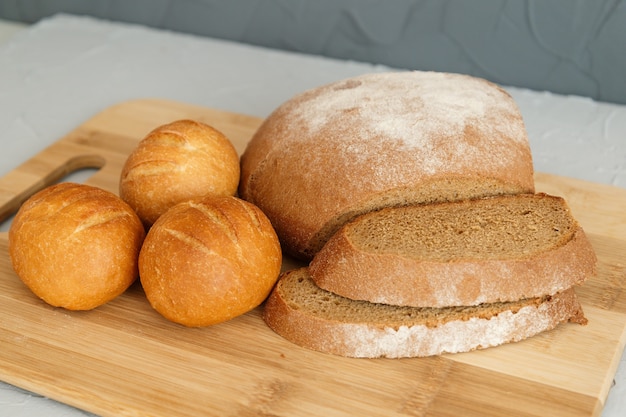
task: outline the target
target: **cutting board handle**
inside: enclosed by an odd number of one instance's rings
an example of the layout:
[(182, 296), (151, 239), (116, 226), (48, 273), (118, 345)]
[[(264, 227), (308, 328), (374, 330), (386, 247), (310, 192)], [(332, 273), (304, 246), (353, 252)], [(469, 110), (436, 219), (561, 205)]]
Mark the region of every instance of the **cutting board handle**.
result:
[(87, 168), (101, 169), (107, 162), (103, 156), (95, 154), (84, 154), (68, 155), (66, 149), (59, 153), (58, 145), (52, 145), (8, 173), (0, 179), (0, 222), (4, 221), (16, 213), (22, 203), (35, 193), (50, 185), (57, 183), (70, 174), (79, 170)]

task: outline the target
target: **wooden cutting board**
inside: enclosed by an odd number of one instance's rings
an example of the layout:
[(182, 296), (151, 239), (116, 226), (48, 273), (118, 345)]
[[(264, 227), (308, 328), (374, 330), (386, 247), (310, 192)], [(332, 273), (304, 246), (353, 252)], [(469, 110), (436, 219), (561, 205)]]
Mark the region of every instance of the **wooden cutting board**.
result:
[[(589, 325), (564, 324), (554, 330), (519, 343), (468, 353), (416, 359), (350, 359), (319, 353), (295, 346), (272, 332), (260, 318), (260, 309), (214, 327), (190, 329), (168, 322), (150, 308), (138, 283), (117, 299), (93, 311), (71, 312), (48, 306), (31, 294), (13, 273), (7, 253), (7, 232), (0, 235), (0, 378), (4, 381), (103, 416), (403, 416), (600, 416), (626, 341), (626, 190), (544, 174), (537, 174), (537, 190), (566, 197), (575, 215), (586, 230), (599, 257), (599, 275), (577, 290), (589, 320)], [(256, 118), (167, 101), (143, 100), (127, 102), (106, 109), (0, 180), (0, 218), (13, 214), (27, 196), (71, 171), (86, 167), (101, 168), (86, 182), (116, 192), (119, 172), (128, 154), (142, 137), (155, 126), (181, 118), (194, 118), (208, 123), (225, 132), (240, 152), (261, 121)], [(285, 269), (295, 265), (287, 259)]]

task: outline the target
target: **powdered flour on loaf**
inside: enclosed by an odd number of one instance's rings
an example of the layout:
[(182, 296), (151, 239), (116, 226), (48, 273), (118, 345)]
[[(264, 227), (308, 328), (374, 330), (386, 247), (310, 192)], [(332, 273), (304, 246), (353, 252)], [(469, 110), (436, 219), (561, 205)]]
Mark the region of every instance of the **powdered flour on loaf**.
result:
[[(499, 142), (512, 140), (521, 144), (528, 139), (516, 129), (509, 129), (509, 124), (493, 123), (494, 118), (508, 117), (518, 111), (509, 100), (502, 100), (508, 94), (499, 89), (486, 89), (483, 80), (462, 76), (439, 73), (405, 72), (407, 73), (370, 74), (327, 86), (318, 94), (303, 94), (303, 101), (293, 109), (292, 117), (301, 119), (301, 123), (292, 124), (307, 127), (309, 135), (297, 135), (302, 141), (312, 138), (331, 126), (346, 144), (340, 146), (344, 158), (357, 164), (367, 155), (372, 155), (373, 142), (384, 138), (387, 146), (392, 142), (399, 148), (411, 148), (418, 151), (416, 158), (427, 172), (435, 172), (462, 160), (472, 160), (469, 155), (479, 153), (484, 154), (486, 146), (497, 148)], [(481, 136), (480, 146), (465, 135), (467, 127), (492, 132)], [(339, 134), (348, 128), (353, 132), (356, 126), (357, 134)], [(492, 110), (504, 105), (497, 113)], [(386, 166), (384, 175), (390, 174)], [(499, 163), (500, 159), (494, 159), (493, 163)]]

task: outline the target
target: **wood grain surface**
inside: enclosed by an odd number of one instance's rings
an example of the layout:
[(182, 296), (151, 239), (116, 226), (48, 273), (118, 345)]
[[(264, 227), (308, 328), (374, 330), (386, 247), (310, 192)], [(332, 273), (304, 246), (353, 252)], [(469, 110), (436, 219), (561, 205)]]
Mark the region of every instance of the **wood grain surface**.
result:
[[(590, 323), (586, 326), (567, 324), (522, 342), (474, 352), (417, 359), (350, 359), (319, 353), (295, 346), (272, 332), (261, 319), (260, 308), (228, 322), (211, 327), (190, 329), (168, 322), (150, 308), (138, 283), (112, 302), (89, 312), (71, 312), (48, 306), (31, 294), (13, 272), (7, 254), (7, 233), (0, 234), (0, 375), (1, 380), (103, 416), (525, 416), (599, 416), (626, 341), (626, 190), (540, 173), (536, 174), (537, 190), (565, 197), (588, 234), (599, 257), (599, 274), (577, 290)], [(74, 170), (90, 166), (100, 169), (85, 182), (117, 193), (118, 175), (127, 156), (140, 139), (158, 125), (182, 118), (202, 120), (225, 132), (240, 152), (261, 121), (256, 118), (169, 101), (139, 100), (122, 103), (104, 110), (0, 180), (0, 220), (9, 217), (29, 195)], [(294, 262), (287, 259), (283, 269), (294, 267)]]

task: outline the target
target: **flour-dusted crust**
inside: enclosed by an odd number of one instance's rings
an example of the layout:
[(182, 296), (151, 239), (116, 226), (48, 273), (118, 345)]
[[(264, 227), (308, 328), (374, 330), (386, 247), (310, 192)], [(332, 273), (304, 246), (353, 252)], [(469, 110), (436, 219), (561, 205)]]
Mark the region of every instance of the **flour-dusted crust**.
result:
[[(510, 301), (553, 294), (582, 283), (596, 273), (597, 257), (584, 231), (571, 215), (569, 208), (562, 198), (545, 194), (502, 196), (468, 201), (385, 209), (360, 216), (340, 229), (315, 256), (310, 265), (311, 276), (318, 286), (348, 298), (380, 303), (426, 307), (467, 306), (502, 301)], [(385, 229), (396, 229), (394, 233), (385, 233)], [(363, 229), (372, 234), (363, 236)]]
[[(350, 357), (369, 358), (386, 357), (391, 358), (431, 356), (446, 353), (465, 352), (519, 341), (554, 328), (561, 323), (569, 321), (584, 324), (586, 320), (573, 289), (547, 297), (473, 308), (441, 309), (424, 309), (401, 307), (350, 300), (318, 288), (309, 277), (306, 268), (286, 272), (279, 280), (264, 308), (264, 319), (270, 328), (286, 339), (300, 346), (326, 353)], [(438, 310), (441, 314), (433, 314)]]
[(268, 215), (281, 238), (285, 251), (309, 260), (344, 222), (358, 214), (387, 206), (453, 200), (490, 195), (534, 192), (532, 157), (522, 118), (514, 101), (503, 89), (485, 80), (458, 74), (413, 71), (363, 75), (316, 88), (293, 97), (274, 111), (254, 135), (241, 159), (240, 195), (258, 206)]

